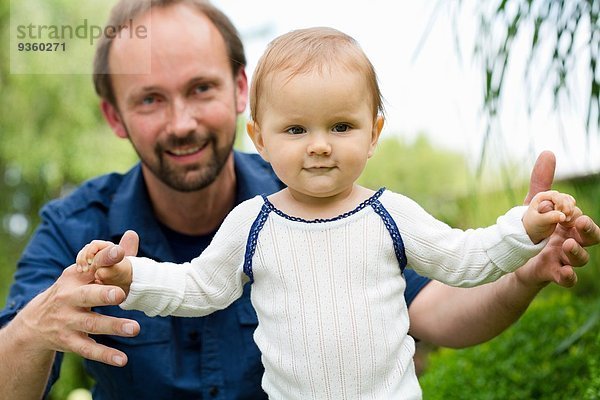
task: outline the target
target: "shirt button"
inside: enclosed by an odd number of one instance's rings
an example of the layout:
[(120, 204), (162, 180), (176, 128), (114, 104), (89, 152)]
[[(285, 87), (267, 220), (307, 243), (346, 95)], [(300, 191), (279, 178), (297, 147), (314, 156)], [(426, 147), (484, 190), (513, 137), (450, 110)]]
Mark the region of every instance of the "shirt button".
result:
[(215, 397), (219, 394), (219, 390), (218, 387), (214, 386), (212, 386), (209, 390), (209, 395), (213, 397)]

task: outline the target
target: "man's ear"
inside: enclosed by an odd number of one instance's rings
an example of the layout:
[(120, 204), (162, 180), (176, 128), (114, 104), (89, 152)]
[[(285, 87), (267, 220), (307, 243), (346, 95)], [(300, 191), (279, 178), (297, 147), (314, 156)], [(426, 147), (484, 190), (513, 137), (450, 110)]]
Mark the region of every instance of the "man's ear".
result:
[(252, 141), (253, 141), (254, 145), (258, 152), (265, 161), (269, 162), (267, 152), (266, 154), (263, 137), (260, 130), (260, 126), (256, 122), (252, 121), (248, 121), (246, 125), (247, 132)]
[(384, 125), (384, 118), (382, 115), (378, 115), (373, 125), (371, 141), (370, 146), (368, 153), (368, 157), (370, 158), (373, 154), (377, 145), (378, 141)]
[(236, 93), (236, 111), (239, 115), (246, 109), (248, 98), (248, 82), (244, 67), (241, 67), (235, 77)]
[(101, 104), (101, 110), (104, 117), (107, 122), (113, 131), (118, 137), (123, 138), (128, 138), (128, 134), (125, 126), (123, 122), (120, 114), (116, 107), (103, 98)]

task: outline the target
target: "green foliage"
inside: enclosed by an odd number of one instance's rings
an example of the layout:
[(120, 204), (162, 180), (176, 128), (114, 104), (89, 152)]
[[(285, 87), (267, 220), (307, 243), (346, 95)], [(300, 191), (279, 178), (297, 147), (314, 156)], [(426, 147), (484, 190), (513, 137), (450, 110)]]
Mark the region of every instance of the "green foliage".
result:
[[(600, 306), (597, 300), (600, 290), (599, 270), (600, 262), (600, 246), (595, 246), (587, 249), (591, 259), (586, 267), (578, 270), (579, 283), (572, 289), (568, 290), (550, 285), (515, 326), (491, 342), (472, 348), (459, 351), (444, 349), (432, 356), (428, 369), (421, 380), (425, 399), (600, 399), (600, 382), (597, 355), (600, 349)], [(527, 191), (526, 186), (514, 185), (512, 196), (507, 192), (490, 191), (472, 192), (456, 201), (459, 218), (451, 224), (463, 228), (488, 225), (515, 203), (515, 198), (523, 199)], [(600, 174), (557, 182), (554, 188), (574, 195), (580, 208), (596, 221), (600, 221), (600, 208), (597, 203), (600, 196)], [(566, 351), (558, 351), (565, 346)]]
[[(0, 307), (3, 307), (18, 257), (38, 219), (37, 212), (44, 202), (61, 195), (85, 179), (110, 171), (127, 169), (137, 158), (128, 143), (115, 138), (102, 119), (89, 75), (19, 75), (10, 73), (9, 52), (9, 1), (0, 1), (0, 108), (4, 111), (0, 123), (0, 222)], [(590, 356), (598, 353), (597, 324), (577, 338), (572, 334), (582, 329), (595, 309), (583, 300), (565, 295), (561, 290), (561, 295), (536, 304), (517, 326), (497, 340), (476, 348), (459, 352), (443, 351), (434, 357), (431, 368), (424, 378), (427, 398), (492, 398), (542, 398), (548, 392), (558, 398), (600, 399), (600, 364)], [(513, 180), (514, 171), (510, 170), (511, 186), (493, 184), (497, 187), (511, 187), (514, 193), (480, 192), (488, 186), (474, 184), (463, 155), (433, 147), (423, 135), (410, 143), (395, 137), (384, 138), (361, 178), (361, 183), (374, 189), (383, 186), (409, 196), (439, 218), (457, 227), (483, 226), (494, 222), (495, 218), (526, 195), (521, 180)], [(90, 387), (91, 381), (82, 370), (80, 357), (66, 354), (60, 379), (51, 393), (52, 399), (64, 399), (75, 387)], [(575, 182), (565, 188), (574, 193), (583, 209), (599, 222), (600, 183), (596, 181)], [(66, 12), (66, 21), (90, 13), (90, 7), (99, 7), (98, 12), (106, 12), (109, 7), (103, 2), (73, 2), (69, 0), (59, 0), (41, 8), (37, 12)], [(598, 250), (592, 249), (590, 266), (583, 271), (574, 293), (592, 296), (600, 293), (597, 267), (600, 257)], [(29, 227), (19, 235), (10, 229), (12, 217), (25, 217)], [(564, 354), (553, 355), (551, 350), (571, 338), (573, 343)], [(553, 382), (555, 375), (571, 380), (562, 388)], [(514, 385), (523, 393), (529, 388), (528, 396), (511, 396)], [(244, 119), (240, 117), (238, 129), (243, 132)], [(498, 376), (510, 380), (510, 386), (504, 381), (497, 383)], [(588, 3), (597, 10), (598, 0)], [(243, 146), (240, 134), (236, 145)]]
[[(0, 127), (2, 138), (0, 142), (0, 307), (4, 307), (6, 298), (18, 258), (33, 228), (37, 225), (39, 208), (46, 202), (61, 195), (71, 187), (86, 179), (101, 173), (116, 170), (123, 171), (135, 162), (136, 158), (127, 141), (118, 140), (103, 121), (99, 111), (98, 100), (94, 92), (90, 74), (72, 75), (28, 75), (10, 73), (10, 50), (7, 46), (10, 42), (10, 6), (26, 6), (32, 2), (0, 1), (0, 108), (2, 112)], [(73, 355), (67, 355), (62, 367), (61, 378), (53, 389), (51, 399), (65, 399), (71, 390), (78, 387), (88, 387), (92, 384), (81, 367), (81, 360)], [(75, 15), (89, 15), (94, 12), (107, 12), (108, 8), (104, 2), (74, 2), (63, 0), (35, 12), (53, 11), (69, 22)], [(27, 221), (26, 231), (16, 232), (11, 228), (13, 220)], [(71, 63), (81, 62), (70, 58)], [(90, 72), (92, 62), (88, 59)]]
[(398, 136), (391, 136), (381, 139), (373, 157), (369, 161), (359, 181), (363, 185), (375, 189), (384, 186), (391, 190), (405, 195), (413, 199), (430, 212), (434, 212), (438, 218), (447, 220), (456, 218), (457, 209), (455, 199), (467, 193), (470, 175), (465, 157), (459, 153), (434, 147), (424, 134), (420, 134), (413, 143), (408, 143)]
[[(600, 399), (600, 382), (597, 355), (600, 350), (599, 317), (600, 303), (596, 300), (600, 291), (599, 269), (600, 263), (600, 249), (598, 245), (587, 249), (591, 259), (586, 267), (578, 270), (579, 283), (569, 291), (552, 285), (545, 289), (541, 298), (537, 299), (518, 323), (496, 339), (476, 347), (458, 351), (446, 349), (440, 351), (431, 357), (428, 369), (421, 381), (426, 399), (561, 399)], [(514, 204), (510, 197), (524, 198), (527, 188), (514, 186), (515, 196), (510, 196), (505, 192), (489, 192), (473, 193), (457, 201), (460, 218), (455, 225), (463, 227), (492, 224), (496, 217)], [(568, 180), (556, 183), (555, 188), (574, 195), (580, 208), (596, 221), (600, 221), (600, 208), (597, 203), (600, 196), (600, 174), (588, 177)], [(566, 351), (557, 351), (566, 346)]]
[(61, 373), (60, 378), (49, 393), (48, 400), (60, 400), (67, 399), (68, 395), (74, 390), (80, 388), (90, 389), (93, 385), (93, 380), (84, 371), (82, 358), (71, 353), (65, 354), (61, 368)]
[[(532, 81), (542, 89), (550, 84), (557, 109), (576, 92), (578, 76), (573, 72), (577, 60), (586, 60), (589, 77), (586, 81), (587, 114), (586, 121), (588, 133), (596, 131), (600, 123), (600, 0), (497, 0), (478, 3), (476, 14), (479, 20), (475, 52), (481, 59), (485, 73), (485, 87), (484, 108), (488, 117), (493, 120), (499, 112), (505, 74), (511, 64), (511, 56), (516, 38), (531, 34), (528, 59), (525, 74), (525, 80), (530, 87)], [(528, 100), (530, 107), (534, 105), (540, 89), (529, 90)], [(540, 63), (546, 69), (534, 79), (531, 66)]]
[[(512, 186), (512, 192), (495, 190), (477, 191), (471, 191), (465, 196), (454, 200), (457, 210), (455, 215), (447, 219), (448, 224), (464, 229), (492, 225), (498, 216), (503, 214), (511, 207), (520, 204), (529, 189), (522, 183)], [(600, 195), (600, 173), (589, 177), (575, 178), (556, 182), (553, 188), (573, 195), (577, 200), (577, 204), (585, 214), (589, 216), (596, 222), (600, 221), (600, 209), (598, 202)], [(593, 297), (600, 294), (600, 282), (598, 278), (600, 274), (600, 245), (587, 248), (590, 257), (587, 267), (577, 270), (579, 280), (577, 285), (571, 290), (581, 297)], [(547, 290), (565, 290), (557, 288)]]
[[(571, 179), (557, 183), (556, 188), (562, 191), (572, 194), (577, 200), (577, 204), (585, 214), (591, 217), (596, 223), (600, 223), (600, 205), (598, 199), (600, 199), (600, 174), (590, 175), (592, 176)], [(578, 296), (588, 298), (596, 298), (600, 293), (600, 246), (597, 245), (587, 249), (590, 256), (589, 263), (585, 268), (578, 270), (578, 284), (572, 289)]]
[[(7, 2), (3, 2), (0, 11), (0, 43), (1, 47), (0, 80), (3, 89), (0, 98), (0, 107), (3, 111), (3, 117), (0, 121), (0, 130), (3, 139), (0, 143), (0, 159), (5, 167), (18, 167), (25, 180), (55, 195), (66, 183), (77, 183), (96, 174), (100, 171), (124, 170), (134, 162), (136, 156), (126, 141), (118, 140), (102, 120), (98, 105), (98, 100), (94, 92), (90, 73), (77, 75), (23, 74), (10, 73), (10, 50), (5, 47), (9, 42), (10, 15)], [(57, 19), (78, 24), (76, 16), (90, 16), (107, 12), (102, 2), (82, 2), (75, 5), (70, 2), (63, 2), (35, 11), (48, 13), (47, 19), (52, 22)], [(15, 14), (20, 6), (25, 7), (28, 2), (11, 2)], [(44, 58), (44, 52), (39, 52), (36, 62), (42, 64), (49, 61)], [(91, 61), (89, 57), (84, 70), (91, 72)], [(77, 63), (81, 62), (70, 58), (61, 61), (67, 63)]]
[(563, 352), (557, 352), (557, 348), (593, 314), (597, 314), (600, 303), (581, 300), (567, 292), (536, 300), (519, 322), (499, 337), (487, 343), (464, 350), (441, 350), (431, 356), (428, 370), (420, 379), (426, 399), (483, 399), (487, 400), (504, 399), (600, 399), (600, 383), (597, 356), (600, 352), (600, 337), (597, 324)]

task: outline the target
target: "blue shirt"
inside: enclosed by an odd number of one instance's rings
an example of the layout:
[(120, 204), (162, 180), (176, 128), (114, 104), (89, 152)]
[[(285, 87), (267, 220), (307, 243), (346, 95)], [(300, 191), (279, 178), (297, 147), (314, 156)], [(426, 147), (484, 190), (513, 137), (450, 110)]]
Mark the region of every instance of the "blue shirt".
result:
[[(95, 312), (137, 320), (141, 327), (139, 335), (133, 338), (99, 335), (93, 338), (98, 342), (121, 350), (128, 355), (129, 361), (125, 367), (119, 368), (87, 360), (86, 369), (97, 383), (93, 391), (94, 399), (267, 399), (260, 385), (263, 372), (259, 353), (252, 336), (258, 322), (250, 301), (249, 291), (251, 285), (246, 285), (243, 296), (226, 309), (201, 318), (149, 317), (140, 312), (122, 310), (116, 306), (94, 308)], [(170, 230), (159, 223), (153, 213), (139, 164), (126, 174), (110, 174), (89, 181), (65, 198), (50, 202), (41, 211), (42, 221), (20, 259), (5, 310), (0, 311), (0, 327), (8, 323), (25, 304), (55, 281), (65, 267), (73, 263), (78, 251), (93, 238), (118, 242), (126, 230), (133, 229), (141, 236), (139, 255), (162, 261), (184, 262), (196, 256), (211, 242), (212, 234), (201, 237), (190, 237)], [(237, 180), (236, 205), (259, 194), (271, 194), (283, 187), (269, 166), (257, 155), (244, 154), (235, 152), (235, 169)], [(405, 275), (407, 282), (406, 298), (408, 305), (428, 280), (407, 269)], [(48, 387), (57, 379), (62, 355), (58, 353)]]

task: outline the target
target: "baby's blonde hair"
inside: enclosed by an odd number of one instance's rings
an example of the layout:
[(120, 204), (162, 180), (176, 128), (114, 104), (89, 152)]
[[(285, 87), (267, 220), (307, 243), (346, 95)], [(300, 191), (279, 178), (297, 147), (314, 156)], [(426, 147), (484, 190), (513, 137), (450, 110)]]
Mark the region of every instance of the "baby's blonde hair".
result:
[(324, 27), (311, 28), (295, 30), (278, 37), (271, 42), (259, 60), (253, 76), (250, 92), (250, 107), (251, 117), (254, 122), (258, 121), (260, 99), (263, 94), (266, 80), (275, 72), (287, 72), (287, 80), (297, 75), (309, 72), (331, 72), (336, 68), (344, 68), (348, 70), (358, 72), (364, 76), (370, 92), (374, 119), (380, 114), (384, 113), (382, 97), (374, 68), (356, 40), (344, 33), (332, 28)]

